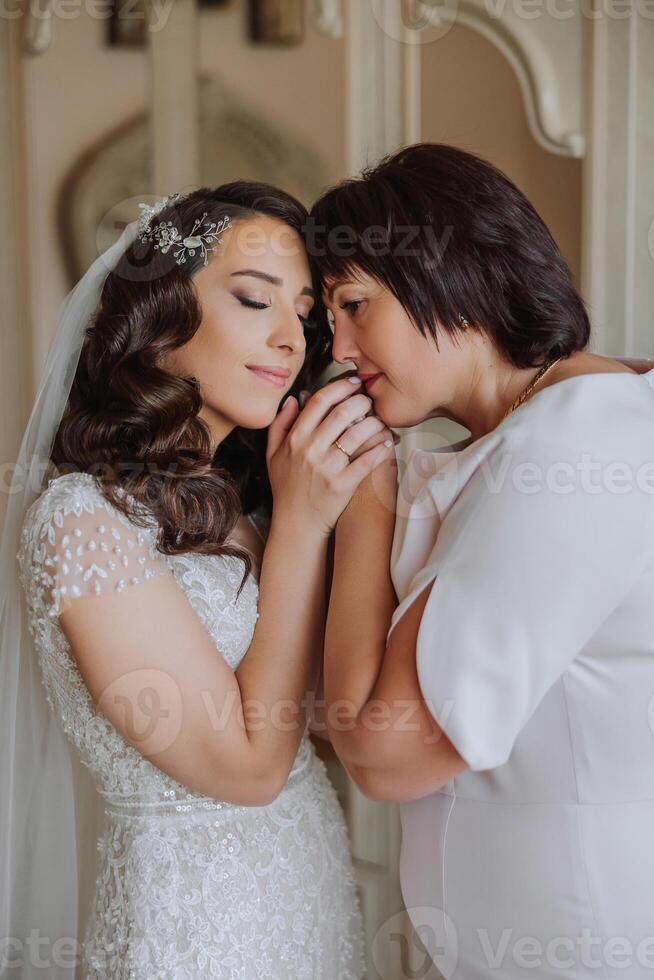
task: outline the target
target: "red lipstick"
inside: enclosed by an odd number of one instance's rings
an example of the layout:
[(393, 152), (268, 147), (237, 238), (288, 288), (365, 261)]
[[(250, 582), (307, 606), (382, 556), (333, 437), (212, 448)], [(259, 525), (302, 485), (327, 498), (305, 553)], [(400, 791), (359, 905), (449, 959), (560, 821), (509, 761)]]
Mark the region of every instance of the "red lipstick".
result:
[(367, 391), (369, 391), (373, 384), (382, 376), (381, 372), (373, 374), (367, 374), (359, 373), (358, 376), (363, 383)]

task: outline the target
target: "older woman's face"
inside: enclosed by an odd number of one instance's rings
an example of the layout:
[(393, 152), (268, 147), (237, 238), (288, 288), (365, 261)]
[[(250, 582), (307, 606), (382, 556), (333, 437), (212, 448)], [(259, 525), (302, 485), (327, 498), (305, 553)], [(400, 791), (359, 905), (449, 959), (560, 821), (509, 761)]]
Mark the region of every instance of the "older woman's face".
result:
[(449, 404), (466, 363), (462, 345), (457, 346), (447, 331), (440, 331), (438, 341), (439, 349), (431, 336), (424, 337), (416, 328), (401, 304), (389, 290), (361, 271), (355, 279), (336, 283), (327, 281), (324, 286), (324, 297), (333, 334), (333, 359), (338, 362), (353, 362), (360, 377), (372, 376), (365, 384), (367, 393), (373, 400), (376, 415), (390, 427), (407, 427), (419, 424), (441, 406)]

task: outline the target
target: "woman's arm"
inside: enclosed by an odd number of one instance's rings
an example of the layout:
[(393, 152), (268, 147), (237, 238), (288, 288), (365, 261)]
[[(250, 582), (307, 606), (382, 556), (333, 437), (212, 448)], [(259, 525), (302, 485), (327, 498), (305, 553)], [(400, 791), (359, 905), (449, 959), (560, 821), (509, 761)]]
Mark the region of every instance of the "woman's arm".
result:
[[(93, 701), (129, 743), (161, 770), (195, 791), (241, 805), (263, 805), (275, 798), (287, 780), (305, 727), (304, 697), (319, 668), (318, 644), (324, 618), (325, 537), (299, 533), (293, 525), (274, 517), (262, 565), (259, 593), (259, 617), (249, 649), (235, 673), (221, 655), (161, 555), (152, 562), (131, 532), (109, 513), (77, 516), (72, 512), (56, 530), (59, 543), (50, 547), (59, 567), (65, 567), (67, 539), (91, 544), (99, 537), (96, 525), (102, 524), (104, 539), (119, 541), (133, 568), (141, 557), (162, 574), (146, 582), (119, 590), (111, 578), (126, 573), (121, 565), (103, 578), (100, 595), (88, 594), (65, 600), (58, 619)], [(82, 553), (99, 554), (100, 541), (91, 553), (85, 546)]]
[(395, 519), (396, 465), (394, 460), (381, 466), (363, 482), (337, 524), (333, 580), (326, 630), (324, 667), (327, 723), (331, 741), (345, 767), (364, 794), (376, 799), (413, 799), (434, 791), (467, 766), (435, 721), (423, 699), (417, 679), (415, 653), (420, 619), (431, 588), (426, 588), (396, 624), (387, 645), (387, 636), (397, 601), (390, 575), (390, 556)]
[[(306, 693), (317, 684), (325, 613), (325, 566), (328, 539), (336, 522), (358, 485), (388, 453), (388, 449), (369, 451), (345, 465), (331, 450), (334, 441), (369, 405), (369, 399), (352, 394), (352, 384), (341, 380), (317, 394), (299, 420), (297, 401), (288, 398), (268, 430), (267, 461), (274, 500), (271, 527), (261, 567), (258, 621), (248, 650), (235, 673), (216, 652), (215, 645), (161, 556), (139, 555), (139, 536), (120, 541), (125, 529), (115, 517), (112, 528), (92, 515), (67, 514), (70, 525), (61, 529), (57, 553), (50, 561), (66, 575), (80, 567), (79, 581), (56, 590), (76, 597), (58, 616), (91, 697), (124, 737), (159, 768), (192, 789), (234, 803), (259, 806), (273, 799), (285, 784), (306, 727)], [(352, 434), (357, 449), (381, 423), (371, 419)], [(86, 571), (74, 559), (72, 548), (90, 561)], [(79, 594), (97, 584), (100, 595)], [(99, 553), (115, 549), (115, 561)], [(85, 532), (89, 548), (85, 549), (79, 539)]]

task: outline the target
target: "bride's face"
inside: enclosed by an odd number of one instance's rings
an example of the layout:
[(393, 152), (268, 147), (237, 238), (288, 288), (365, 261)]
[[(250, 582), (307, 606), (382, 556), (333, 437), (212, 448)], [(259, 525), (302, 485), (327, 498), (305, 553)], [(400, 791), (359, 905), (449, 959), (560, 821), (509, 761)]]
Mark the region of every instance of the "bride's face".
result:
[[(295, 231), (280, 221), (266, 215), (234, 222), (222, 236), (222, 243), (193, 280), (202, 310), (201, 324), (191, 340), (170, 355), (168, 365), (179, 376), (194, 376), (199, 382), (203, 400), (200, 416), (209, 424), (216, 442), (220, 441), (236, 426), (257, 429), (269, 426), (302, 367), (306, 349), (305, 321), (310, 315), (314, 302), (309, 263), (303, 243)], [(265, 367), (277, 374), (265, 374)]]

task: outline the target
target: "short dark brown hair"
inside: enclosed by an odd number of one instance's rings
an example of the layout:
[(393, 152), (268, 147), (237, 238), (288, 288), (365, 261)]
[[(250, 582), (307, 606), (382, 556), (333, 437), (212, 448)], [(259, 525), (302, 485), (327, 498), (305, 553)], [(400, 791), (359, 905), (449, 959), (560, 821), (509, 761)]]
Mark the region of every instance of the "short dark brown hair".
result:
[(590, 322), (569, 268), (546, 225), (524, 194), (499, 169), (480, 157), (445, 144), (423, 143), (403, 149), (325, 193), (312, 208), (309, 221), (310, 253), (324, 282), (343, 281), (361, 270), (391, 290), (422, 334), (432, 334), (438, 345), (437, 326), (455, 335), (466, 328), (460, 316), (489, 337), (513, 365), (520, 367), (539, 366), (551, 358), (568, 355), (587, 346), (590, 337)]

